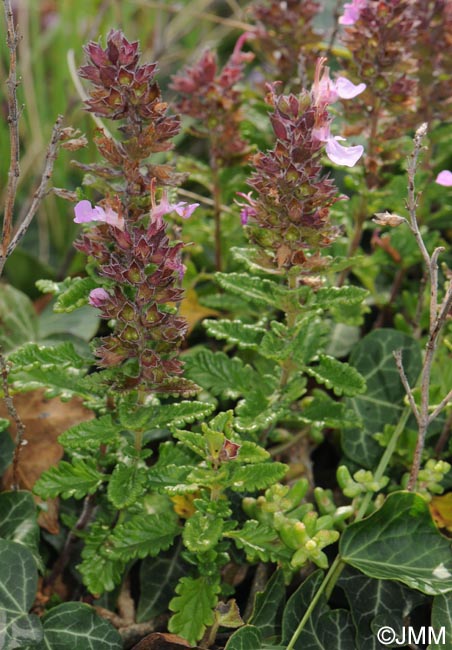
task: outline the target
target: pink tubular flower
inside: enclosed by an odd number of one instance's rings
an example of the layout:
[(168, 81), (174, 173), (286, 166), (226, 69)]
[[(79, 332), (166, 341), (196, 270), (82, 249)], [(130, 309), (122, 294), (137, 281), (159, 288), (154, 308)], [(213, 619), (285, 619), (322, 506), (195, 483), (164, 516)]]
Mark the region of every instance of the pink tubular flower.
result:
[(111, 297), (110, 296), (107, 291), (102, 288), (96, 288), (91, 291), (89, 295), (89, 299), (88, 301), (91, 306), (98, 308), (102, 308), (107, 300)]
[(314, 130), (313, 135), (323, 142), (325, 142), (325, 151), (327, 156), (333, 163), (350, 167), (354, 166), (362, 156), (364, 149), (362, 145), (351, 146), (347, 147), (340, 145), (338, 141), (345, 141), (344, 137), (331, 135), (329, 126), (325, 126)]
[(82, 200), (75, 205), (74, 210), (75, 214), (74, 223), (86, 223), (100, 221), (108, 224), (122, 230), (124, 229), (124, 219), (113, 210), (108, 207), (105, 209), (99, 206), (92, 207), (91, 203), (87, 200)]
[[(362, 93), (366, 88), (366, 83), (361, 83), (356, 85), (344, 77), (338, 77), (335, 82), (331, 80), (329, 74), (329, 68), (324, 66), (326, 58), (318, 58), (316, 69), (315, 78), (312, 94), (314, 101), (317, 106), (325, 106), (333, 103), (340, 99), (351, 99)], [(323, 69), (322, 77), (320, 75)]]
[(338, 23), (347, 26), (355, 24), (359, 18), (362, 7), (363, 8), (366, 6), (367, 0), (352, 0), (352, 2), (344, 4), (344, 11), (343, 15), (339, 19)]
[(151, 195), (151, 202), (152, 206), (151, 211), (151, 221), (152, 219), (160, 220), (165, 215), (173, 211), (174, 211), (182, 218), (187, 219), (191, 216), (196, 208), (200, 205), (199, 203), (189, 204), (182, 202), (171, 204), (168, 200), (167, 192), (165, 190), (159, 204), (156, 203), (155, 194), (155, 183), (153, 178), (150, 189)]
[(247, 203), (240, 202), (234, 199), (234, 201), (238, 206), (242, 208), (240, 212), (241, 222), (242, 226), (246, 226), (250, 217), (254, 217), (256, 214), (256, 207), (255, 209), (256, 202), (251, 196), (251, 192), (246, 194), (242, 192), (237, 192), (237, 195), (245, 199)]
[(448, 170), (444, 170), (440, 172), (435, 180), (436, 183), (442, 185), (442, 186), (451, 187), (452, 185), (452, 172)]

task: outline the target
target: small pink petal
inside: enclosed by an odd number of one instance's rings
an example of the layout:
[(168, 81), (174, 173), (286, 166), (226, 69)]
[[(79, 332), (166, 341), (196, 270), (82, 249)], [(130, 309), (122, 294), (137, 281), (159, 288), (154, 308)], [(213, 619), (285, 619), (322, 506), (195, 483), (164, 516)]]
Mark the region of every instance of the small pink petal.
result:
[(358, 20), (360, 16), (361, 9), (365, 7), (367, 0), (352, 0), (352, 2), (344, 4), (344, 11), (343, 15), (339, 19), (338, 23), (346, 26), (355, 24)]
[(327, 141), (326, 148), (326, 153), (329, 159), (336, 164), (352, 167), (356, 164), (361, 157), (364, 151), (364, 147), (360, 145), (345, 147), (339, 144), (336, 138), (331, 138)]
[(185, 202), (180, 202), (177, 204), (170, 205), (170, 208), (176, 212), (180, 216), (185, 219), (188, 219), (193, 213), (196, 208), (199, 207), (200, 203), (188, 204)]
[(452, 172), (448, 170), (444, 170), (440, 172), (435, 180), (436, 183), (441, 185), (444, 186), (448, 187), (452, 186)]
[(74, 210), (75, 215), (74, 222), (77, 223), (87, 223), (93, 221), (99, 220), (98, 213), (96, 209), (92, 207), (91, 203), (87, 200), (82, 200), (75, 205)]
[(366, 88), (366, 83), (361, 83), (356, 85), (347, 79), (343, 77), (338, 77), (335, 83), (336, 90), (339, 97), (343, 99), (351, 99), (362, 93)]

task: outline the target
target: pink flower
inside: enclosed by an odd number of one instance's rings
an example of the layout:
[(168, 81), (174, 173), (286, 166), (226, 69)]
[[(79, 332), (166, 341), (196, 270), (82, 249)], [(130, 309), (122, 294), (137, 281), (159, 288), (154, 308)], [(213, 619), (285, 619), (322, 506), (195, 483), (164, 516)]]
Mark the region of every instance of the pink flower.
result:
[(249, 217), (254, 217), (256, 214), (256, 207), (255, 209), (256, 202), (251, 196), (251, 192), (246, 194), (241, 192), (237, 192), (237, 195), (242, 197), (249, 203), (245, 203), (234, 200), (237, 205), (242, 208), (240, 212), (241, 222), (243, 226), (247, 225)]
[(452, 185), (452, 172), (448, 170), (444, 170), (440, 172), (435, 180), (436, 183), (442, 185), (442, 186), (451, 187)]
[[(333, 103), (340, 99), (351, 99), (362, 93), (366, 88), (366, 83), (361, 83), (356, 85), (344, 77), (338, 77), (335, 82), (331, 80), (329, 74), (329, 68), (324, 66), (326, 58), (318, 58), (316, 69), (315, 78), (312, 94), (316, 105), (328, 105)], [(323, 68), (323, 73), (321, 77), (319, 76)]]
[(111, 297), (108, 292), (101, 288), (96, 288), (91, 291), (89, 295), (89, 299), (88, 301), (91, 306), (98, 308), (102, 308), (107, 300)]
[(151, 213), (151, 218), (159, 220), (165, 215), (173, 211), (175, 211), (181, 218), (187, 219), (191, 216), (196, 208), (200, 205), (199, 203), (189, 204), (185, 202), (174, 203), (174, 204), (169, 203), (167, 194), (165, 191), (158, 205), (156, 204), (155, 197), (155, 182), (151, 186), (151, 200), (152, 204)]
[(367, 3), (367, 0), (352, 0), (352, 2), (344, 4), (344, 11), (343, 15), (339, 19), (338, 23), (346, 26), (355, 24), (358, 20), (360, 15), (361, 9), (365, 7)]
[(326, 155), (333, 163), (350, 167), (354, 166), (362, 156), (364, 149), (362, 145), (351, 146), (347, 147), (340, 145), (338, 141), (345, 141), (344, 137), (331, 135), (329, 125), (314, 130), (313, 135), (321, 141), (326, 143), (325, 148)]
[(122, 230), (124, 229), (124, 219), (115, 212), (115, 211), (108, 207), (105, 209), (99, 206), (92, 207), (91, 203), (87, 200), (82, 200), (75, 205), (74, 210), (75, 214), (74, 223), (86, 223), (98, 221), (103, 222)]

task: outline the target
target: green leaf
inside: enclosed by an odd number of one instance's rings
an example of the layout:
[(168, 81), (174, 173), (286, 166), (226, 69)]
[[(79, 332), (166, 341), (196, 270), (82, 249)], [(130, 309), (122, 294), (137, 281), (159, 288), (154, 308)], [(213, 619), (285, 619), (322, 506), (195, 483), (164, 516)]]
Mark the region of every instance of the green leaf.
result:
[(143, 493), (147, 478), (147, 472), (145, 467), (137, 467), (136, 463), (129, 465), (118, 463), (115, 467), (109, 481), (107, 493), (110, 501), (118, 511), (135, 503)]
[(340, 305), (361, 305), (365, 299), (370, 293), (366, 290), (356, 286), (345, 286), (341, 287), (322, 287), (316, 291), (311, 293), (307, 304), (327, 310)]
[(450, 541), (441, 535), (432, 520), (427, 502), (419, 495), (406, 492), (398, 492), (390, 495), (379, 510), (364, 520), (350, 525), (344, 532), (340, 540), (340, 553), (344, 561), (372, 578), (396, 580), (429, 595), (441, 594), (452, 590), (452, 559)]
[(343, 589), (349, 603), (352, 616), (357, 629), (356, 642), (356, 650), (382, 650), (376, 634), (376, 619), (379, 627), (391, 626), (397, 634), (401, 633), (404, 622), (409, 613), (425, 601), (425, 596), (394, 581), (372, 579), (348, 566), (341, 575), (338, 585)]
[(365, 391), (366, 385), (365, 381), (358, 371), (347, 363), (338, 360), (328, 355), (320, 354), (318, 365), (306, 367), (305, 372), (316, 379), (317, 382), (325, 385), (328, 389), (332, 389), (336, 395), (343, 395), (352, 396)]
[(179, 580), (185, 573), (184, 567), (180, 559), (180, 546), (174, 551), (167, 554), (162, 553), (156, 558), (145, 558), (142, 562), (140, 568), (140, 596), (137, 611), (137, 622), (140, 623), (151, 619), (159, 615), (168, 609), (168, 604), (174, 593), (175, 586)]
[(203, 350), (195, 355), (188, 358), (185, 365), (185, 372), (186, 376), (210, 392), (214, 395), (221, 395), (234, 399), (247, 392), (252, 385), (258, 382), (258, 377), (254, 370), (248, 365), (244, 365), (242, 361), (238, 358), (231, 358), (221, 352), (214, 353), (209, 350)]
[[(311, 614), (304, 628), (298, 637), (294, 646), (294, 650), (356, 650), (355, 637), (355, 630), (349, 612), (342, 610), (331, 610), (327, 607), (324, 593)], [(307, 578), (289, 600), (285, 609), (283, 619), (283, 644), (287, 644), (292, 637), (319, 587), (323, 579), (323, 572), (317, 571)]]
[(23, 544), (7, 540), (0, 539), (0, 637), (1, 647), (7, 649), (24, 647), (26, 643), (32, 646), (41, 640), (43, 633), (40, 619), (35, 615), (28, 615), (36, 594), (38, 576), (35, 562), (31, 553)]
[(280, 634), (282, 611), (285, 601), (285, 592), (284, 575), (281, 570), (276, 570), (268, 582), (263, 592), (257, 592), (253, 611), (249, 621), (254, 627), (258, 629), (263, 638), (275, 637)]
[(248, 441), (244, 441), (240, 443), (240, 448), (238, 452), (238, 462), (245, 463), (259, 463), (268, 460), (270, 456), (269, 452), (262, 447), (252, 442)]
[(22, 344), (37, 340), (38, 336), (37, 317), (31, 301), (27, 295), (7, 284), (2, 284), (0, 294), (0, 346), (5, 354), (20, 347)]
[(67, 429), (64, 433), (59, 436), (58, 441), (65, 449), (73, 451), (78, 450), (90, 451), (94, 452), (99, 450), (100, 445), (117, 445), (120, 440), (119, 432), (123, 429), (115, 423), (110, 415), (106, 415), (101, 417), (86, 421)]
[(43, 616), (42, 621), (44, 629), (44, 641), (38, 646), (38, 650), (122, 650), (123, 646), (122, 640), (120, 635), (110, 622), (96, 614), (95, 610), (88, 605), (76, 602), (66, 602), (53, 608)]
[[(427, 650), (444, 650), (452, 638), (452, 593), (441, 595), (437, 595), (433, 600), (432, 614), (431, 621), (431, 625), (435, 632), (435, 640), (429, 645)], [(436, 642), (440, 641), (438, 637), (439, 633), (444, 629), (444, 642)]]
[(115, 587), (122, 579), (125, 566), (125, 562), (113, 557), (111, 552), (105, 550), (109, 548), (109, 538), (111, 534), (111, 530), (109, 525), (101, 520), (92, 523), (87, 532), (83, 534), (84, 544), (81, 554), (82, 561), (77, 567), (83, 578), (83, 582), (92, 594), (100, 595), (105, 591), (112, 591)]
[(262, 635), (259, 629), (252, 625), (245, 625), (232, 634), (225, 647), (225, 650), (263, 650), (264, 646), (262, 640)]
[(106, 479), (105, 475), (98, 471), (95, 459), (82, 459), (74, 458), (71, 463), (64, 461), (46, 471), (38, 480), (33, 488), (35, 493), (44, 499), (53, 498), (60, 496), (65, 499), (72, 497), (80, 499), (89, 494), (93, 494)]
[(87, 306), (82, 308), (71, 314), (63, 313), (55, 313), (51, 302), (40, 314), (38, 323), (40, 339), (43, 339), (43, 343), (46, 344), (46, 339), (61, 336), (66, 336), (71, 335), (87, 342), (91, 340), (97, 332), (100, 320), (94, 308)]
[(42, 561), (39, 554), (39, 541), (40, 535), (37, 520), (36, 504), (30, 492), (22, 491), (4, 492), (0, 494), (0, 537), (12, 541), (25, 545), (32, 553), (37, 564), (38, 568), (42, 569)]
[(183, 541), (188, 550), (197, 553), (201, 553), (206, 552), (216, 546), (221, 537), (223, 530), (223, 520), (219, 517), (215, 517), (212, 515), (197, 511), (185, 523), (183, 534)]
[(228, 483), (231, 489), (238, 492), (259, 490), (267, 488), (282, 479), (288, 471), (287, 465), (275, 461), (270, 463), (258, 463), (246, 466), (231, 466), (232, 471)]
[(132, 516), (131, 518), (117, 525), (109, 538), (109, 545), (111, 557), (125, 562), (132, 559), (158, 555), (162, 551), (167, 550), (172, 544), (176, 535), (180, 532), (176, 515), (173, 510), (168, 510), (164, 516), (145, 513)]
[(66, 343), (53, 347), (46, 347), (32, 343), (24, 346), (10, 355), (10, 360), (13, 366), (10, 377), (14, 384), (14, 388), (26, 391), (44, 387), (46, 391), (46, 397), (52, 397), (58, 395), (69, 399), (75, 395), (88, 396), (92, 395), (83, 386), (80, 380), (86, 373), (90, 360), (80, 357), (71, 343)]
[(153, 409), (154, 413), (149, 417), (148, 425), (154, 428), (164, 428), (179, 427), (206, 418), (212, 413), (214, 407), (211, 403), (196, 401), (181, 401), (177, 403), (161, 405)]
[(374, 330), (362, 339), (354, 349), (350, 357), (350, 363), (364, 378), (367, 384), (366, 392), (346, 401), (347, 407), (353, 410), (358, 421), (362, 421), (362, 428), (349, 430), (342, 436), (342, 446), (344, 453), (358, 464), (373, 470), (383, 451), (373, 437), (375, 433), (383, 432), (386, 424), (396, 424), (400, 418), (404, 408), (405, 392), (393, 356), (393, 350), (402, 350), (404, 367), (408, 379), (412, 386), (415, 384), (421, 368), (421, 353), (419, 343), (406, 335), (392, 329)]
[(214, 621), (214, 609), (218, 601), (218, 594), (220, 590), (218, 578), (198, 577), (199, 578), (184, 577), (180, 580), (176, 588), (177, 596), (171, 600), (169, 607), (175, 614), (171, 617), (168, 627), (170, 631), (183, 637), (190, 643), (194, 644), (202, 637), (207, 626), (212, 625)]
[(229, 343), (237, 346), (242, 349), (246, 349), (257, 350), (266, 331), (265, 329), (256, 325), (252, 325), (243, 323), (239, 320), (204, 320), (203, 324), (209, 335), (219, 340), (225, 340)]
[(233, 538), (237, 547), (244, 550), (248, 561), (252, 563), (258, 561), (266, 562), (279, 560), (278, 556), (279, 538), (276, 531), (254, 520), (247, 520), (242, 529), (224, 533), (224, 537)]
[(222, 288), (247, 300), (262, 306), (270, 306), (276, 309), (286, 311), (285, 307), (295, 299), (296, 299), (297, 293), (279, 284), (272, 280), (260, 278), (243, 273), (216, 273), (215, 278)]
[(98, 287), (98, 283), (93, 278), (87, 277), (83, 278), (79, 277), (67, 278), (62, 282), (58, 283), (47, 280), (40, 280), (36, 282), (36, 286), (44, 293), (53, 293), (57, 298), (54, 308), (54, 311), (58, 313), (69, 313), (87, 304), (90, 291)]

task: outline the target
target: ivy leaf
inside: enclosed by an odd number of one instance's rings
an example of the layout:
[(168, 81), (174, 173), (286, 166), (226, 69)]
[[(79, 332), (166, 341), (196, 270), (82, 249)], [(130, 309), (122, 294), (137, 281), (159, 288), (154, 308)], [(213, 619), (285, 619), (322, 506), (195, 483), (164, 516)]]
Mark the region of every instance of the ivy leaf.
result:
[(249, 621), (253, 626), (257, 628), (264, 639), (266, 638), (279, 636), (280, 632), (282, 613), (283, 606), (285, 602), (285, 588), (284, 575), (281, 570), (277, 570), (267, 583), (263, 592), (257, 592), (253, 611)]
[(441, 535), (432, 520), (427, 502), (419, 495), (406, 492), (399, 492), (389, 495), (381, 508), (364, 520), (347, 526), (340, 540), (340, 553), (344, 561), (372, 578), (397, 580), (429, 595), (436, 595), (452, 591), (452, 558), (450, 550), (450, 541)]
[(378, 621), (378, 628), (388, 626), (393, 628), (397, 634), (401, 634), (404, 621), (409, 613), (425, 601), (425, 596), (394, 581), (372, 579), (348, 566), (341, 575), (338, 585), (344, 591), (350, 606), (351, 613), (357, 629), (356, 642), (356, 650), (381, 650), (381, 645), (376, 634), (376, 618)]
[(209, 350), (203, 350), (197, 354), (188, 358), (185, 365), (185, 371), (187, 376), (205, 389), (211, 392), (215, 396), (220, 395), (234, 399), (247, 392), (250, 386), (258, 382), (257, 373), (248, 365), (244, 365), (240, 359), (236, 358), (231, 358), (221, 352), (214, 353)]
[[(268, 646), (263, 645), (262, 635), (259, 629), (252, 625), (245, 625), (232, 634), (225, 647), (225, 650), (262, 650)], [(280, 649), (275, 647), (274, 650), (278, 650)], [(284, 650), (281, 645), (281, 650)]]
[(37, 281), (36, 285), (41, 292), (46, 293), (50, 293), (56, 296), (56, 301), (54, 307), (54, 311), (58, 313), (69, 313), (88, 303), (89, 294), (91, 290), (99, 286), (97, 281), (90, 277), (83, 278), (79, 277), (70, 278), (68, 277), (62, 282), (57, 283), (46, 279)]
[(214, 609), (218, 601), (218, 595), (220, 588), (218, 579), (203, 576), (198, 578), (182, 577), (176, 588), (177, 596), (171, 600), (169, 607), (175, 614), (171, 617), (168, 627), (170, 631), (183, 637), (191, 644), (195, 644), (203, 635), (206, 627), (214, 623)]
[(122, 429), (115, 423), (109, 414), (104, 416), (83, 422), (68, 429), (62, 434), (58, 438), (59, 443), (67, 450), (73, 451), (78, 450), (91, 451), (93, 452), (98, 451), (100, 444), (109, 445), (117, 445), (121, 439), (119, 434)]
[(32, 646), (42, 640), (43, 632), (40, 620), (36, 615), (27, 615), (33, 603), (36, 593), (38, 578), (35, 562), (30, 551), (22, 544), (0, 538), (0, 555), (2, 559), (0, 566), (0, 641), (5, 649), (23, 647), (27, 644)]
[(136, 463), (129, 466), (118, 462), (111, 474), (107, 490), (108, 498), (115, 508), (120, 510), (131, 505), (137, 501), (142, 494), (147, 480), (147, 470), (143, 467), (137, 467)]
[[(450, 592), (447, 594), (435, 596), (433, 600), (431, 624), (436, 633), (436, 639), (428, 646), (428, 650), (443, 650), (447, 646), (445, 645), (452, 637), (452, 595)], [(439, 632), (444, 629), (445, 640), (440, 644), (438, 637)]]
[(85, 604), (76, 602), (66, 602), (55, 607), (45, 614), (41, 620), (44, 628), (44, 641), (38, 646), (38, 650), (64, 650), (68, 649), (75, 650), (122, 650), (123, 646), (121, 637), (117, 631), (110, 622), (96, 614), (93, 608)]
[(203, 553), (213, 548), (217, 544), (221, 537), (223, 530), (223, 520), (219, 517), (215, 517), (209, 514), (197, 511), (189, 518), (185, 524), (183, 534), (183, 541), (188, 550), (197, 553)]
[(109, 538), (109, 545), (111, 557), (126, 562), (132, 559), (158, 555), (162, 551), (167, 550), (172, 544), (176, 535), (180, 532), (177, 521), (177, 517), (173, 510), (168, 509), (164, 516), (141, 513), (117, 525)]
[(246, 466), (234, 466), (230, 465), (231, 469), (230, 478), (228, 482), (230, 488), (234, 491), (240, 492), (247, 491), (251, 491), (268, 488), (283, 478), (287, 472), (288, 468), (285, 464), (277, 462), (269, 463), (258, 463)]
[(0, 418), (0, 476), (3, 474), (12, 461), (14, 453), (15, 447), (14, 443), (7, 429), (9, 428), (10, 424), (9, 420), (4, 418)]
[(22, 544), (28, 548), (31, 552), (39, 569), (43, 570), (42, 561), (39, 552), (39, 541), (40, 537), (39, 528), (37, 521), (36, 505), (31, 493), (26, 491), (16, 491), (14, 492), (4, 492), (0, 494), (0, 538), (16, 542)]
[(238, 320), (225, 320), (205, 320), (203, 324), (209, 335), (219, 340), (225, 340), (229, 343), (237, 346), (242, 349), (258, 350), (263, 336), (267, 333), (265, 329), (256, 325), (246, 324)]
[(366, 382), (358, 371), (347, 363), (339, 361), (331, 356), (320, 354), (318, 365), (305, 367), (305, 372), (316, 379), (317, 382), (326, 385), (327, 388), (332, 389), (336, 395), (343, 395), (352, 396), (364, 392), (366, 388)]
[(382, 330), (375, 330), (361, 340), (355, 347), (350, 357), (350, 364), (365, 378), (367, 385), (366, 392), (346, 401), (346, 406), (354, 411), (357, 421), (362, 421), (362, 428), (349, 429), (342, 439), (342, 447), (345, 454), (359, 465), (370, 469), (374, 468), (382, 453), (381, 448), (374, 438), (374, 434), (383, 432), (386, 424), (396, 424), (400, 419), (404, 406), (405, 392), (392, 353), (396, 350), (402, 350), (404, 367), (408, 380), (412, 386), (416, 382), (422, 363), (419, 343), (410, 337), (395, 330), (386, 328)]
[(145, 558), (142, 562), (140, 568), (140, 596), (137, 611), (137, 622), (139, 623), (152, 619), (167, 610), (169, 602), (174, 593), (175, 587), (178, 581), (185, 573), (183, 564), (180, 558), (180, 544), (177, 549), (171, 552), (159, 554), (158, 558)]
[(252, 563), (258, 561), (267, 562), (274, 561), (278, 561), (279, 557), (278, 552), (280, 544), (278, 535), (274, 530), (254, 520), (247, 520), (241, 530), (236, 530), (224, 533), (224, 537), (233, 538), (237, 547), (244, 550), (248, 561)]
[(65, 499), (72, 497), (80, 499), (89, 494), (93, 494), (106, 479), (105, 475), (97, 470), (95, 459), (82, 459), (74, 458), (71, 463), (64, 461), (44, 472), (35, 484), (33, 489), (35, 493), (43, 499), (53, 498), (60, 496)]
[(89, 360), (78, 355), (72, 343), (65, 343), (51, 348), (38, 345), (33, 342), (22, 347), (10, 355), (9, 359), (13, 366), (9, 376), (14, 384), (14, 388), (23, 391), (33, 390), (37, 388), (45, 388), (47, 397), (59, 396), (69, 399), (75, 395), (88, 396), (92, 394), (84, 388), (81, 380), (86, 373)]

